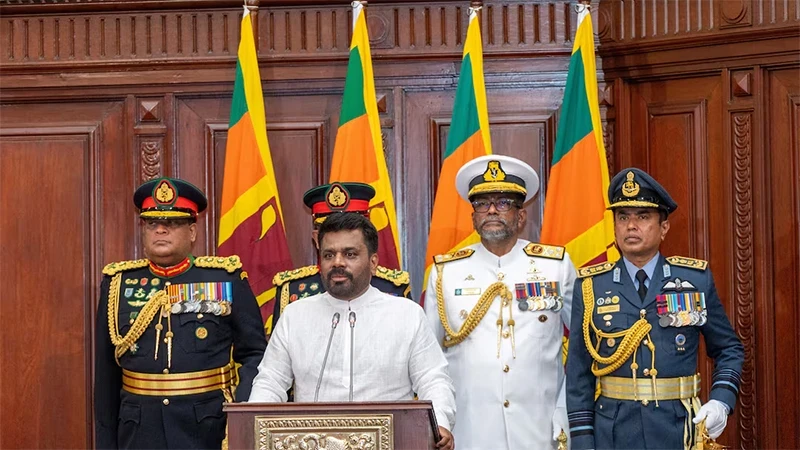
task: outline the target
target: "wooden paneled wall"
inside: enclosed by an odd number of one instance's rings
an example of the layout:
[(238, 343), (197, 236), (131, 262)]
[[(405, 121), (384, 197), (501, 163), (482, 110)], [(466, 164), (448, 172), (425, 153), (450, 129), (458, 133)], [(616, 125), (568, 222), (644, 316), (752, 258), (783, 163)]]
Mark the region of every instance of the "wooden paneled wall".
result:
[[(140, 182), (161, 175), (184, 177), (209, 192), (212, 206), (201, 222), (197, 254), (214, 252), (228, 119), (241, 14), (241, 0), (184, 0), (136, 2), (104, 0), (35, 2), (0, 0), (0, 324), (0, 448), (80, 448), (92, 445), (92, 347), (100, 270), (105, 263), (142, 255), (131, 193)], [(800, 7), (797, 0), (594, 0), (603, 131), (612, 171), (633, 165), (652, 171), (679, 203), (664, 252), (710, 259), (720, 296), (748, 351), (741, 400), (722, 441), (740, 448), (800, 448), (800, 305), (800, 50)], [(448, 131), (467, 20), (469, 1), (370, 0), (367, 8), (384, 145), (397, 206), (404, 266), (412, 273), (415, 295), (421, 290), (428, 221)], [(339, 112), (351, 30), (347, 0), (247, 0), (254, 11), (270, 141), (293, 259), (296, 265), (312, 263), (311, 222), (300, 198), (307, 188), (327, 180)], [(481, 13), (489, 113), (494, 151), (523, 158), (539, 171), (545, 188), (576, 21), (573, 1), (485, 1)], [(546, 189), (530, 206), (527, 238), (537, 239)], [(699, 364), (707, 385), (712, 369), (703, 357)]]

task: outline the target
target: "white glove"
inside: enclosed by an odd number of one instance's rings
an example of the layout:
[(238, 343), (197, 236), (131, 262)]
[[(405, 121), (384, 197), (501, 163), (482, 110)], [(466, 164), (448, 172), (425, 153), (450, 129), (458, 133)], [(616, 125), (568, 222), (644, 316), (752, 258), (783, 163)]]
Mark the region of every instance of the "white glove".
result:
[(567, 437), (567, 448), (569, 448), (569, 427), (568, 420), (567, 411), (565, 407), (556, 407), (552, 417), (553, 435), (553, 440), (556, 441), (563, 430)]
[(702, 406), (698, 412), (697, 416), (693, 420), (693, 424), (699, 424), (704, 418), (706, 421), (706, 428), (711, 439), (717, 439), (722, 433), (726, 427), (729, 410), (727, 405), (717, 400), (712, 399)]

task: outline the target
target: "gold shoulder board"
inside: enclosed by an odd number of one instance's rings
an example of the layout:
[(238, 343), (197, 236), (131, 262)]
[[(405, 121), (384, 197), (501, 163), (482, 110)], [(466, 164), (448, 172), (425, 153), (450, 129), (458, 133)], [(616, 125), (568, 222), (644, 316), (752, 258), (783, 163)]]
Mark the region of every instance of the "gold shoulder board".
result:
[(440, 255), (436, 255), (434, 258), (435, 263), (439, 264), (443, 263), (450, 262), (470, 257), (474, 253), (474, 249), (465, 248), (458, 251)]
[(582, 278), (599, 274), (610, 271), (614, 266), (615, 264), (611, 262), (605, 262), (585, 267), (578, 269), (578, 277)]
[(560, 246), (554, 246), (535, 243), (529, 243), (524, 249), (525, 253), (529, 256), (542, 257), (546, 258), (562, 260), (564, 256), (565, 248)]
[(149, 259), (141, 259), (137, 260), (130, 260), (110, 263), (106, 265), (103, 269), (103, 274), (111, 276), (123, 271), (142, 268), (147, 267), (149, 263)]
[(678, 256), (667, 257), (666, 259), (670, 264), (700, 270), (706, 270), (708, 263), (707, 261), (693, 258)]
[(241, 268), (242, 264), (240, 258), (235, 255), (231, 256), (224, 257), (218, 256), (206, 256), (196, 257), (194, 261), (194, 265), (201, 268), (212, 268), (223, 269), (232, 274), (236, 270)]
[(405, 271), (393, 269), (389, 269), (385, 267), (378, 265), (375, 276), (388, 281), (399, 287), (405, 284), (409, 284), (410, 280), (409, 273)]
[(280, 272), (275, 275), (273, 279), (273, 285), (280, 286), (287, 282), (303, 278), (317, 274), (319, 271), (319, 267), (315, 265), (311, 265), (291, 270)]

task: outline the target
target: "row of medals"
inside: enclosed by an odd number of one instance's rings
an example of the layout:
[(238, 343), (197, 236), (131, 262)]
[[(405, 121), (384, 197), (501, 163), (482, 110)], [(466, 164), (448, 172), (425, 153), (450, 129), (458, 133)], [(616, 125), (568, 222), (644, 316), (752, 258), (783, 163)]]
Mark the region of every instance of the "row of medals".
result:
[(175, 303), (171, 307), (171, 314), (192, 313), (210, 313), (219, 316), (226, 316), (230, 314), (231, 310), (231, 306), (230, 302), (224, 301), (220, 302), (214, 301), (187, 301)]
[(563, 306), (563, 299), (559, 296), (557, 297), (550, 296), (546, 297), (534, 297), (518, 299), (518, 306), (521, 311), (539, 311), (546, 310), (559, 311)]
[(668, 327), (699, 326), (703, 326), (707, 321), (707, 310), (698, 311), (692, 310), (694, 311), (682, 311), (675, 313), (669, 313), (659, 317), (659, 325), (664, 328)]

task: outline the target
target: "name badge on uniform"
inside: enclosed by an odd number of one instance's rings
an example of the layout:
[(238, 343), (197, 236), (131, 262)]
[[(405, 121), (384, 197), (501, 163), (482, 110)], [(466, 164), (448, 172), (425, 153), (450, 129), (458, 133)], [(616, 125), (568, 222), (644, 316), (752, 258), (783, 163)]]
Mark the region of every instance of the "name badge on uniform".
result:
[(165, 288), (172, 305), (171, 310), (172, 314), (191, 313), (210, 313), (219, 316), (229, 315), (231, 311), (233, 299), (233, 286), (231, 282), (205, 282), (197, 283), (171, 284)]
[(690, 292), (661, 294), (656, 296), (657, 313), (659, 317), (659, 326), (666, 327), (701, 326), (705, 324), (707, 320), (707, 311), (704, 292)]
[(474, 288), (459, 288), (455, 289), (455, 295), (457, 296), (476, 295), (480, 295), (481, 291), (481, 288), (477, 287), (472, 287)]

